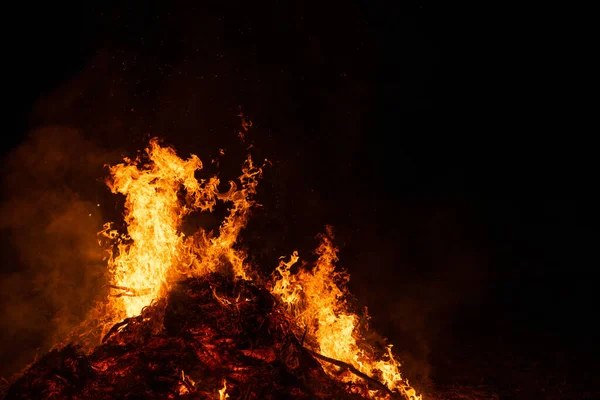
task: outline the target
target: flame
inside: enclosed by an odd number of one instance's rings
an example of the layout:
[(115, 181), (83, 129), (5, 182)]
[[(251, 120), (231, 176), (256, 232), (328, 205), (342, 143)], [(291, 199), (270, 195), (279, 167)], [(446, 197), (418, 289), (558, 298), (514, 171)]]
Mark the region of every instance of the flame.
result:
[[(338, 261), (337, 250), (332, 243), (333, 235), (332, 228), (328, 226), (325, 233), (318, 236), (321, 242), (315, 252), (319, 257), (313, 270), (300, 269), (295, 274), (291, 274), (291, 268), (299, 259), (297, 251), (293, 253), (288, 263), (281, 261), (276, 270), (279, 275), (271, 289), (272, 293), (279, 297), (296, 320), (297, 325), (306, 331), (307, 345), (319, 354), (349, 364), (362, 373), (375, 378), (386, 385), (392, 391), (398, 391), (407, 398), (413, 400), (421, 399), (400, 373), (400, 364), (392, 355), (392, 345), (388, 346), (383, 357), (378, 358), (364, 346), (361, 346), (357, 340), (359, 324), (359, 316), (350, 311), (345, 299), (347, 294), (345, 285), (349, 279), (349, 275), (343, 270), (336, 270), (334, 263)], [(358, 382), (361, 378), (349, 372), (340, 373), (339, 367), (322, 361), (323, 369), (347, 382)], [(370, 396), (377, 397), (375, 390)]]
[[(106, 182), (112, 192), (125, 195), (125, 211), (124, 220), (127, 225), (127, 233), (118, 233), (109, 222), (100, 233), (115, 244), (109, 251), (108, 263), (112, 278), (110, 287), (119, 292), (111, 297), (111, 311), (115, 320), (138, 315), (143, 307), (166, 293), (172, 281), (183, 276), (196, 276), (215, 271), (227, 262), (236, 276), (245, 279), (250, 279), (244, 252), (233, 248), (239, 233), (246, 225), (250, 209), (255, 203), (250, 199), (256, 192), (256, 188), (262, 169), (255, 167), (250, 157), (244, 163), (239, 181), (241, 186), (230, 180), (230, 190), (224, 194), (217, 191), (220, 181), (216, 176), (199, 180), (195, 176), (196, 172), (202, 169), (202, 162), (195, 154), (186, 160), (180, 159), (172, 148), (161, 146), (156, 138), (151, 140), (145, 154), (135, 159), (125, 158), (123, 163), (110, 167), (111, 178)], [(180, 230), (183, 218), (193, 211), (212, 211), (218, 200), (231, 203), (229, 214), (221, 225), (217, 237), (202, 231), (191, 237), (186, 237)]]
[(241, 119), (241, 128), (238, 132), (238, 138), (243, 142), (245, 141), (247, 132), (252, 126), (252, 121), (246, 118), (242, 112), (241, 111), (238, 115)]
[(226, 379), (223, 379), (223, 388), (218, 391), (219, 393), (219, 400), (225, 400), (225, 399), (229, 398), (229, 396), (226, 392), (227, 388)]
[[(257, 205), (253, 199), (263, 169), (254, 165), (250, 156), (245, 160), (238, 182), (229, 181), (230, 189), (225, 194), (218, 191), (220, 180), (215, 176), (197, 180), (196, 175), (203, 165), (197, 155), (191, 155), (187, 160), (181, 159), (171, 147), (161, 147), (157, 138), (151, 140), (148, 148), (136, 159), (125, 158), (123, 163), (110, 167), (110, 176), (107, 183), (112, 192), (124, 195), (126, 232), (120, 232), (109, 222), (100, 233), (102, 237), (108, 239), (112, 245), (109, 251), (108, 264), (111, 277), (110, 288), (114, 291), (107, 302), (95, 309), (92, 315), (103, 315), (103, 331), (121, 319), (139, 315), (143, 308), (166, 294), (172, 282), (184, 277), (197, 276), (226, 269), (239, 279), (252, 279), (254, 274), (246, 261), (246, 252), (235, 248), (240, 232), (246, 225), (252, 208)], [(304, 332), (302, 342), (304, 346), (323, 356), (343, 362), (358, 371), (384, 384), (390, 390), (412, 400), (422, 399), (400, 374), (400, 364), (393, 355), (391, 344), (381, 355), (371, 349), (361, 339), (360, 317), (351, 311), (346, 299), (349, 276), (344, 270), (336, 268), (338, 249), (334, 246), (332, 229), (328, 226), (325, 234), (319, 235), (320, 245), (315, 251), (319, 258), (312, 269), (299, 268), (294, 274), (292, 270), (299, 259), (297, 250), (292, 254), (289, 261), (280, 260), (270, 290), (282, 302), (299, 332)], [(219, 201), (229, 204), (229, 212), (215, 234), (201, 230), (190, 236), (185, 236), (180, 230), (185, 216), (193, 212), (211, 212)], [(333, 364), (321, 360), (324, 370), (342, 381), (361, 383), (362, 378)], [(386, 398), (382, 391), (372, 390), (367, 394), (372, 398)], [(230, 397), (226, 393), (226, 380), (219, 394), (221, 400)], [(193, 384), (189, 382), (181, 387), (182, 392), (189, 391)], [(244, 133), (251, 124), (244, 119)], [(220, 299), (217, 293), (213, 292), (215, 298)]]

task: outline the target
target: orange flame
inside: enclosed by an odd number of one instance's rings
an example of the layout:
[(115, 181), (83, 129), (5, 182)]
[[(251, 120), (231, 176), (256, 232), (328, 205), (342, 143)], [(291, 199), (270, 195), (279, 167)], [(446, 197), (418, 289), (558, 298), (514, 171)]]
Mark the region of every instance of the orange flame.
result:
[[(359, 317), (350, 311), (345, 299), (346, 293), (345, 285), (349, 279), (349, 275), (344, 271), (335, 269), (338, 249), (334, 247), (332, 241), (333, 235), (331, 227), (327, 227), (327, 233), (319, 236), (321, 243), (315, 253), (320, 256), (312, 270), (299, 269), (294, 275), (289, 269), (298, 261), (298, 253), (294, 252), (289, 262), (281, 261), (276, 270), (280, 276), (275, 281), (271, 291), (280, 298), (294, 317), (299, 327), (306, 329), (307, 345), (317, 352), (327, 357), (345, 362), (368, 376), (375, 377), (393, 391), (398, 391), (407, 398), (416, 400), (421, 398), (402, 376), (399, 370), (400, 364), (393, 356), (390, 345), (383, 357), (378, 358), (357, 342)], [(322, 362), (323, 368), (329, 373), (348, 382), (355, 382), (361, 379), (350, 372), (341, 374), (338, 367)], [(371, 396), (377, 396), (374, 391)]]
[(223, 388), (218, 391), (219, 395), (219, 400), (225, 400), (225, 399), (229, 398), (229, 396), (226, 392), (227, 388), (226, 380), (224, 378), (223, 381)]
[(252, 126), (252, 121), (248, 119), (240, 112), (237, 116), (241, 118), (241, 128), (238, 132), (238, 138), (243, 142), (245, 141), (247, 132)]
[[(244, 252), (233, 248), (239, 234), (247, 222), (250, 209), (255, 203), (250, 199), (256, 192), (256, 186), (262, 170), (254, 166), (250, 157), (245, 162), (239, 179), (241, 187), (231, 180), (228, 193), (218, 193), (219, 178), (213, 176), (208, 179), (196, 180), (195, 173), (202, 168), (202, 161), (193, 154), (186, 160), (179, 158), (173, 149), (160, 146), (157, 139), (152, 139), (145, 155), (134, 160), (125, 158), (125, 162), (110, 168), (111, 179), (106, 182), (113, 193), (120, 193), (126, 196), (124, 219), (127, 225), (127, 234), (120, 234), (107, 223), (101, 234), (115, 242), (116, 249), (111, 249), (108, 261), (112, 277), (111, 288), (121, 291), (111, 298), (112, 312), (116, 319), (138, 315), (143, 307), (163, 295), (168, 290), (170, 282), (182, 276), (200, 275), (215, 271), (227, 261), (237, 277), (249, 279), (248, 269), (244, 263), (246, 256)], [(231, 203), (229, 214), (220, 227), (218, 236), (214, 237), (202, 231), (191, 237), (186, 237), (180, 231), (183, 218), (192, 211), (212, 211), (218, 200)]]

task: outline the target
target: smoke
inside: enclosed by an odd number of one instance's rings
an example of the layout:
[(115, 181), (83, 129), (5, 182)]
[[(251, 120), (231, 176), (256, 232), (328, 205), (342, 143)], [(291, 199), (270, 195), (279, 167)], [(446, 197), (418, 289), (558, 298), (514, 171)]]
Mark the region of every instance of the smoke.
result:
[(373, 329), (390, 340), (403, 365), (402, 371), (412, 384), (419, 388), (426, 386), (438, 376), (437, 366), (445, 362), (450, 350), (458, 343), (462, 334), (460, 326), (462, 318), (468, 318), (485, 297), (485, 290), (489, 277), (486, 271), (488, 257), (481, 249), (481, 229), (474, 220), (467, 203), (441, 199), (437, 201), (393, 202), (394, 213), (386, 214), (386, 220), (347, 239), (347, 244), (340, 254), (341, 264), (351, 272), (350, 288), (361, 304), (367, 305)]
[(102, 249), (98, 244), (96, 235), (104, 221), (99, 205), (106, 190), (101, 179), (106, 173), (102, 168), (111, 156), (75, 130), (62, 127), (46, 127), (32, 132), (24, 143), (7, 155), (3, 167), (3, 196), (0, 208), (0, 225), (3, 245), (0, 296), (1, 315), (0, 324), (0, 358), (4, 361), (0, 369), (0, 376), (6, 376), (18, 371), (37, 354), (41, 354), (63, 338), (74, 325), (82, 320), (105, 281), (105, 264)]
[[(133, 39), (124, 43), (115, 38), (113, 46), (98, 51), (81, 73), (35, 104), (33, 123), (58, 125), (33, 132), (25, 143), (9, 155), (4, 165), (4, 198), (0, 211), (3, 254), (2, 280), (0, 284), (2, 320), (1, 376), (17, 370), (62, 337), (86, 312), (104, 284), (105, 265), (96, 235), (103, 222), (119, 220), (119, 212), (108, 204), (123, 204), (108, 192), (101, 180), (107, 174), (102, 165), (122, 161), (102, 148), (118, 144), (130, 154), (146, 146), (148, 137), (158, 135), (175, 146), (181, 156), (195, 152), (206, 163), (223, 147), (227, 152), (219, 169), (221, 176), (237, 176), (245, 148), (237, 140), (239, 105), (254, 123), (251, 134), (258, 160), (265, 157), (274, 162), (258, 188), (258, 200), (264, 206), (256, 210), (242, 239), (253, 261), (269, 273), (280, 257), (298, 249), (303, 257), (315, 247), (314, 237), (326, 223), (335, 226), (342, 266), (351, 272), (351, 291), (373, 316), (373, 328), (393, 342), (413, 383), (413, 375), (428, 376), (431, 353), (445, 353), (441, 340), (451, 341), (451, 324), (466, 303), (476, 304), (483, 288), (480, 262), (471, 252), (477, 244), (460, 242), (457, 230), (465, 221), (451, 215), (436, 217), (435, 207), (399, 206), (391, 197), (387, 182), (398, 178), (409, 183), (409, 168), (396, 156), (387, 165), (382, 154), (390, 130), (414, 133), (409, 122), (396, 129), (397, 122), (377, 125), (378, 110), (371, 45), (358, 16), (346, 7), (336, 9), (329, 14), (304, 12), (304, 23), (278, 17), (251, 7), (237, 17), (221, 18), (220, 11), (182, 12), (151, 21), (135, 10), (129, 18), (149, 34), (122, 35)], [(212, 216), (202, 215), (186, 222), (194, 227), (218, 224)], [(280, 24), (279, 40), (273, 40), (272, 23)], [(253, 29), (231, 29), (246, 24), (246, 13)], [(331, 19), (345, 25), (331, 32)], [(108, 20), (106, 26), (117, 26), (116, 21)], [(422, 173), (413, 179), (429, 179)], [(434, 160), (424, 159), (422, 167)], [(78, 131), (60, 126), (75, 126)]]

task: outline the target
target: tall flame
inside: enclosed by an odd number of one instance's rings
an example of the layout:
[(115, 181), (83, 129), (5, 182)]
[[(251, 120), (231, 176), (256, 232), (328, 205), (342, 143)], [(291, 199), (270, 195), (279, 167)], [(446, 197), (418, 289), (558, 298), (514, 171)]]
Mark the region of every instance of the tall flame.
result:
[[(250, 157), (245, 161), (240, 178), (241, 189), (234, 181), (229, 182), (230, 190), (226, 193), (219, 193), (218, 188), (220, 181), (216, 176), (199, 180), (195, 177), (196, 171), (201, 170), (203, 165), (195, 154), (186, 160), (180, 159), (172, 148), (161, 147), (157, 139), (152, 139), (144, 155), (135, 159), (125, 158), (123, 163), (110, 167), (110, 178), (107, 183), (112, 192), (125, 195), (125, 221), (128, 233), (121, 234), (108, 223), (100, 234), (116, 242), (116, 248), (111, 249), (108, 261), (112, 277), (111, 288), (118, 291), (111, 299), (113, 313), (116, 319), (138, 315), (143, 307), (163, 295), (168, 289), (171, 281), (182, 276), (200, 275), (217, 270), (226, 260), (232, 268), (235, 275), (244, 279), (249, 279), (248, 268), (244, 265), (245, 253), (233, 248), (239, 233), (247, 222), (250, 208), (255, 204), (250, 198), (256, 193), (256, 186), (262, 170), (254, 166)], [(215, 237), (200, 231), (193, 237), (186, 237), (180, 230), (183, 218), (192, 211), (212, 211), (218, 200), (231, 203), (229, 214), (220, 227), (219, 234)]]

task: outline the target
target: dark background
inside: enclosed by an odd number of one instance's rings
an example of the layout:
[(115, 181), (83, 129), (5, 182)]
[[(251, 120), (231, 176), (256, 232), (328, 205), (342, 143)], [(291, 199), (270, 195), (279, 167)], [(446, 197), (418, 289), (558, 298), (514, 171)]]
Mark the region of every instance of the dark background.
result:
[[(83, 316), (97, 293), (103, 266), (94, 236), (104, 221), (118, 219), (121, 202), (103, 186), (104, 166), (145, 147), (150, 136), (161, 136), (182, 155), (194, 153), (207, 163), (221, 147), (227, 151), (218, 168), (224, 179), (235, 178), (249, 142), (255, 157), (273, 161), (259, 187), (259, 201), (265, 206), (256, 212), (242, 239), (256, 265), (270, 273), (278, 257), (297, 249), (308, 260), (325, 223), (335, 226), (343, 266), (351, 272), (351, 290), (360, 305), (368, 305), (374, 328), (394, 343), (414, 384), (487, 384), (503, 396), (551, 398), (550, 392), (581, 399), (591, 381), (589, 367), (597, 347), (590, 326), (595, 314), (590, 196), (594, 179), (595, 155), (580, 121), (587, 110), (577, 102), (579, 55), (566, 33), (566, 17), (548, 22), (513, 10), (454, 8), (416, 2), (384, 8), (373, 2), (207, 2), (203, 6), (127, 1), (89, 5), (51, 5), (10, 11), (10, 18), (19, 26), (4, 33), (5, 124), (3, 137), (2, 272), (2, 375), (7, 377), (30, 361)], [(245, 144), (236, 139), (240, 110), (254, 123)], [(214, 227), (219, 222), (208, 217), (196, 223)]]

